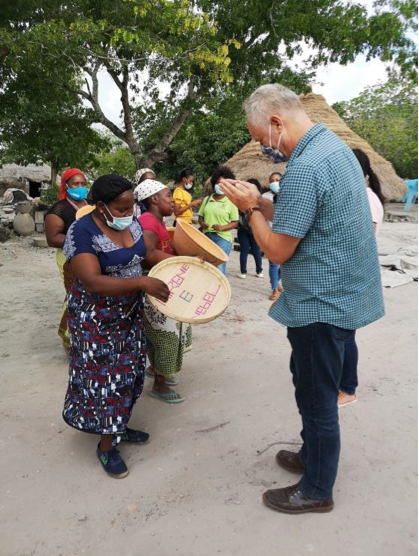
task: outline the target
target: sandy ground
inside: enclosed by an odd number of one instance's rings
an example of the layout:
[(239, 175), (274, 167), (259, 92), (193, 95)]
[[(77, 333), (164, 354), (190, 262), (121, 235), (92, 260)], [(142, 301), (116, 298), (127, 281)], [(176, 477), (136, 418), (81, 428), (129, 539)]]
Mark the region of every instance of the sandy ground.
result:
[[(271, 511), (262, 505), (261, 496), (265, 488), (292, 485), (296, 477), (278, 467), (274, 458), (277, 449), (299, 443), (299, 423), (288, 366), (290, 352), (284, 329), (268, 318), (269, 295), (267, 260), (264, 280), (251, 276), (244, 282), (237, 279), (238, 253), (234, 253), (229, 267), (233, 296), (229, 310), (214, 323), (195, 327), (194, 349), (187, 357), (179, 391), (187, 397), (186, 403), (170, 407), (149, 397), (150, 380), (134, 412), (131, 424), (151, 433), (151, 442), (144, 446), (123, 445), (122, 451), (131, 472), (127, 479), (119, 481), (107, 478), (95, 456), (96, 438), (70, 429), (60, 418), (67, 379), (66, 358), (56, 334), (63, 294), (53, 250), (31, 248), (29, 240), (16, 239), (0, 246), (1, 302), (0, 342), (1, 382), (1, 413), (0, 556), (53, 556), (118, 554), (122, 556), (260, 556), (283, 555), (405, 556), (417, 553), (417, 435), (417, 283), (385, 291), (387, 317), (359, 332), (360, 368), (359, 403), (341, 410), (342, 450), (339, 474), (335, 490), (335, 511), (322, 515), (288, 516)], [(412, 223), (384, 224), (380, 239), (380, 253), (416, 245), (417, 225)]]

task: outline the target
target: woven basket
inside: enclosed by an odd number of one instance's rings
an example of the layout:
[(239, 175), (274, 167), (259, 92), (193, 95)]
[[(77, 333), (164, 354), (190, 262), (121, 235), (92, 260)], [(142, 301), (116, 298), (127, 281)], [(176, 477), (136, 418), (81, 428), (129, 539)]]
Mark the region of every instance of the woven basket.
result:
[(206, 261), (216, 266), (228, 262), (228, 257), (221, 248), (216, 245), (213, 241), (190, 224), (179, 219), (178, 220), (174, 235), (174, 245), (177, 255), (183, 255), (203, 258)]
[(175, 229), (177, 228), (173, 227), (167, 227), (167, 230), (170, 236), (172, 241), (173, 241), (174, 237)]
[(200, 324), (212, 321), (224, 312), (227, 307), (231, 297), (231, 287), (225, 276), (212, 265), (192, 257), (177, 257), (168, 258), (153, 267), (148, 276), (159, 279), (167, 284), (171, 292), (168, 302), (164, 303), (151, 296), (148, 297), (153, 306), (168, 317), (180, 322), (195, 324)]
[(87, 205), (77, 210), (76, 215), (76, 220), (77, 220), (86, 215), (94, 211), (96, 207), (95, 205)]

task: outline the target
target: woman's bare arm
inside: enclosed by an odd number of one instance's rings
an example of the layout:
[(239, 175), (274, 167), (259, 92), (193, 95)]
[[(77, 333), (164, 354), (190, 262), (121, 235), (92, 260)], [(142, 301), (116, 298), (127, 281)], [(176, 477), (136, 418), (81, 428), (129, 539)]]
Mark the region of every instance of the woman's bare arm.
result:
[(104, 296), (116, 296), (121, 295), (135, 291), (142, 290), (162, 301), (167, 301), (169, 293), (168, 286), (161, 281), (153, 278), (146, 277), (122, 278), (107, 276), (102, 274), (100, 265), (97, 256), (89, 253), (82, 253), (74, 256), (71, 260), (72, 269), (74, 273), (83, 285), (86, 291)]
[(158, 243), (158, 237), (156, 233), (149, 230), (144, 230), (144, 240), (147, 251), (145, 261), (147, 268), (150, 268), (162, 261), (173, 256), (174, 255), (169, 254), (157, 249)]
[(45, 231), (47, 242), (50, 247), (62, 248), (64, 244), (66, 236), (64, 232), (65, 228), (65, 224), (63, 220), (58, 216), (54, 214), (48, 214), (45, 219)]

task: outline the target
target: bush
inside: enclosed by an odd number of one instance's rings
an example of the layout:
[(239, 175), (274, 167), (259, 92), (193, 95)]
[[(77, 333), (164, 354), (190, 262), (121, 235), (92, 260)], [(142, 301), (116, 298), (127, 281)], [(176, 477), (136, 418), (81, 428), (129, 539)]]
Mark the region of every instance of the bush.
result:
[(56, 203), (59, 199), (59, 186), (57, 185), (51, 185), (46, 189), (42, 189), (40, 200), (41, 198), (41, 203), (43, 203), (49, 206), (50, 206)]

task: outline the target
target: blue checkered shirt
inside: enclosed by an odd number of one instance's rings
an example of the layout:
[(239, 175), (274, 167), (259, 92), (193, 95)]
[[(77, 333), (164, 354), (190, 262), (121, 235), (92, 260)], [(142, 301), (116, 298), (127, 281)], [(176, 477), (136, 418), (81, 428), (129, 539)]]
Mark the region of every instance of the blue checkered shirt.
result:
[(281, 266), (281, 275), (285, 291), (272, 307), (269, 314), (276, 321), (288, 327), (300, 327), (317, 322), (327, 323), (350, 330), (358, 329), (384, 316), (384, 307), (377, 247), (364, 177), (359, 163), (349, 147), (322, 124), (315, 124), (301, 139), (292, 153), (281, 181), (281, 187), (274, 210), (273, 232), (301, 238), (293, 256)]

